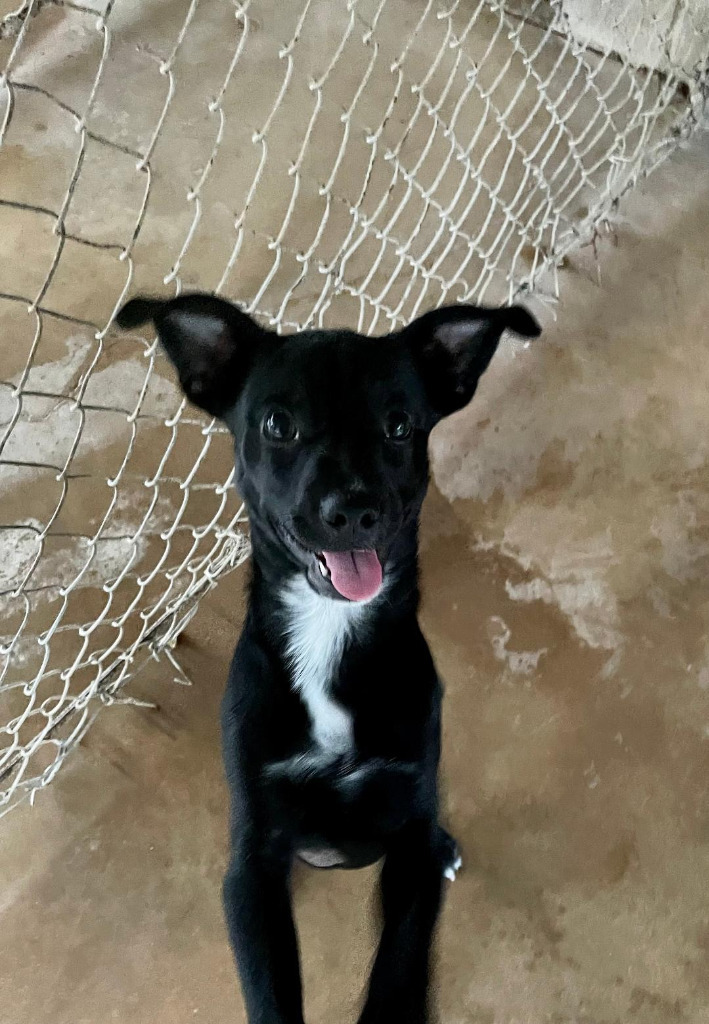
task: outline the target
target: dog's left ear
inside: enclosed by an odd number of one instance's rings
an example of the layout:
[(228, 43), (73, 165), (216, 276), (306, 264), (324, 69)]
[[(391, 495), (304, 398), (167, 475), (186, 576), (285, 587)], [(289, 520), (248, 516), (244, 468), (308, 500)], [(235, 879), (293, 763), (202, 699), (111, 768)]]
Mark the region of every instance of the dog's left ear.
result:
[(541, 328), (533, 316), (522, 306), (491, 308), (461, 305), (433, 310), (414, 321), (400, 333), (410, 347), (433, 409), (439, 417), (444, 417), (465, 406), (473, 397), (480, 377), (489, 365), (504, 331), (509, 330), (523, 337), (537, 337), (541, 332)]
[(168, 300), (144, 298), (135, 298), (122, 307), (116, 318), (119, 327), (130, 328), (152, 321), (164, 348), (177, 371), (183, 391), (192, 402), (213, 416), (221, 417), (235, 401), (251, 366), (258, 347), (277, 338), (274, 333), (264, 329), (230, 302), (205, 293), (190, 293)]

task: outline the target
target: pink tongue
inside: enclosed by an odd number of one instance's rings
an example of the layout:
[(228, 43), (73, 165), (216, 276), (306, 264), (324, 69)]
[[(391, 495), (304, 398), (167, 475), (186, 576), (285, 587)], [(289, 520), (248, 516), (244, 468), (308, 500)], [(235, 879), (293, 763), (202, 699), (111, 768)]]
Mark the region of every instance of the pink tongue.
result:
[(322, 552), (323, 558), (329, 570), (332, 584), (341, 595), (351, 601), (361, 601), (373, 597), (380, 589), (382, 582), (382, 567), (374, 550), (353, 550), (341, 552)]

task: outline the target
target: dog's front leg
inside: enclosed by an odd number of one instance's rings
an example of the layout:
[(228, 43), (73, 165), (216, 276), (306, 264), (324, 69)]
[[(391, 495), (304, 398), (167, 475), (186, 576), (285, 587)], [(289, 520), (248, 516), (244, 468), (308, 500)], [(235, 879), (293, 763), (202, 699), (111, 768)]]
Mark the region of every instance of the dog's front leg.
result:
[(262, 849), (256, 841), (240, 841), (234, 852), (224, 883), (224, 902), (228, 928), (240, 975), (249, 1024), (303, 1024), (301, 983), (296, 932), (292, 914), (289, 887), (290, 859), (281, 853)]
[(380, 943), (371, 974), (366, 1001), (358, 1024), (424, 1024), (428, 1021), (429, 971), (432, 940), (441, 902), (442, 878), (439, 832), (434, 823), (418, 822), (403, 829), (387, 852), (380, 881), (383, 928)]

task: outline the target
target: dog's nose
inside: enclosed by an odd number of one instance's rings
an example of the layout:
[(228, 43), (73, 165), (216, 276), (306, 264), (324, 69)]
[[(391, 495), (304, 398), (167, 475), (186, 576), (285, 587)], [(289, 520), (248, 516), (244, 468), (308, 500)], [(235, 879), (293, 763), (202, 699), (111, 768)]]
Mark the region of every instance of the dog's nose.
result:
[(322, 520), (330, 529), (338, 532), (351, 531), (370, 531), (378, 524), (380, 517), (380, 511), (366, 501), (346, 500), (341, 496), (336, 494), (329, 494), (320, 503), (320, 515)]

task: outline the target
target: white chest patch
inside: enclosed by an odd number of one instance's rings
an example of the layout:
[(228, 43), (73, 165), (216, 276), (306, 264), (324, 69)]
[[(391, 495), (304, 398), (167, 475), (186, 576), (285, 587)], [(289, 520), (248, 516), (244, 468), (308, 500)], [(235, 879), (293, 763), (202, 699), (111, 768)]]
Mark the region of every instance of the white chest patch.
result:
[(285, 626), (287, 641), (287, 654), (292, 672), (292, 683), (306, 706), (312, 725), (312, 738), (323, 753), (336, 755), (350, 751), (353, 746), (353, 730), (351, 716), (331, 695), (331, 686), (348, 640), (362, 624), (367, 614), (367, 606), (333, 599), (317, 595), (303, 577), (295, 577), (280, 595), (286, 611)]

